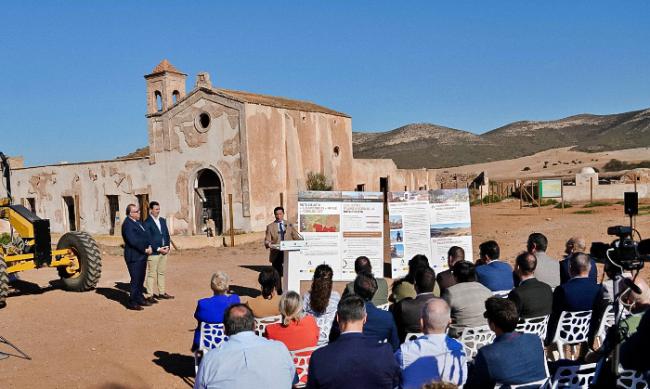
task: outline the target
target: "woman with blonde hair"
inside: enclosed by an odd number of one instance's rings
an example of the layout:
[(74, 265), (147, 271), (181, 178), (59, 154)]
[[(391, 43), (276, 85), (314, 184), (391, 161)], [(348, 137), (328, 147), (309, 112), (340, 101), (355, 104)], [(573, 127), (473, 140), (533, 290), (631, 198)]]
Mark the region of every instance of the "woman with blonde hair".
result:
[(198, 301), (196, 310), (194, 316), (198, 323), (194, 335), (194, 339), (192, 347), (192, 351), (198, 350), (200, 339), (200, 328), (201, 322), (212, 323), (223, 323), (223, 319), (224, 313), (229, 306), (235, 304), (240, 303), (240, 299), (238, 295), (234, 294), (228, 294), (230, 280), (228, 276), (225, 272), (220, 271), (213, 274), (211, 278), (211, 288), (213, 291), (213, 296), (208, 298), (203, 298)]
[(282, 316), (282, 322), (267, 326), (265, 336), (269, 339), (278, 340), (285, 344), (288, 350), (293, 351), (316, 346), (319, 338), (319, 329), (313, 316), (306, 315), (303, 309), (303, 302), (301, 296), (292, 290), (281, 296), (279, 304), (279, 309)]

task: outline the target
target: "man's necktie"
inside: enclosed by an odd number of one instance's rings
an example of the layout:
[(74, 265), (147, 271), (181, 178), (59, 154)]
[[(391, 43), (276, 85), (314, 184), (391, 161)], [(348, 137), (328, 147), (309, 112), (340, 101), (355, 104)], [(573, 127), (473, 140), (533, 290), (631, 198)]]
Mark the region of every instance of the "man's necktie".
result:
[(279, 228), (281, 241), (285, 239), (285, 230), (284, 225), (283, 223), (279, 223)]

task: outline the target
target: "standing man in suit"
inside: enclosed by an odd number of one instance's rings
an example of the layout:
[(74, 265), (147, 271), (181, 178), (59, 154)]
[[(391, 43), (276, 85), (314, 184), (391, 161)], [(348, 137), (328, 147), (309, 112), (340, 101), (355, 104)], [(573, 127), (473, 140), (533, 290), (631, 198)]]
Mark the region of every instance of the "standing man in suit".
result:
[(537, 260), (537, 266), (535, 274), (536, 278), (554, 288), (558, 287), (560, 284), (560, 269), (559, 262), (548, 255), (546, 253), (548, 242), (547, 238), (541, 233), (533, 233), (529, 235), (527, 243), (527, 251), (535, 256)]
[(537, 263), (535, 256), (529, 253), (525, 252), (517, 256), (514, 270), (517, 277), (521, 280), (518, 286), (509, 293), (508, 298), (516, 305), (519, 316), (523, 319), (550, 315), (552, 310), (553, 294), (552, 290), (550, 286), (536, 279), (534, 274)]
[(129, 204), (126, 209), (127, 217), (122, 225), (122, 235), (124, 242), (124, 255), (126, 263), (130, 276), (130, 297), (127, 306), (128, 309), (142, 311), (144, 306), (151, 306), (152, 302), (144, 298), (143, 291), (147, 262), (147, 256), (152, 254), (152, 249), (149, 235), (144, 226), (139, 222), (140, 210), (136, 204)]
[[(302, 236), (297, 232), (293, 225), (287, 224), (284, 218), (284, 207), (279, 206), (274, 209), (274, 213), (275, 221), (267, 225), (265, 239), (265, 248), (270, 249), (269, 260), (280, 276), (281, 279), (283, 275), (283, 252), (271, 247), (271, 245), (275, 245), (284, 240), (302, 240)], [(277, 292), (282, 295), (282, 289)]]
[[(152, 253), (148, 258), (148, 267), (146, 280), (147, 298), (164, 299), (172, 299), (175, 297), (166, 293), (166, 286), (165, 277), (167, 262), (167, 255), (170, 250), (170, 235), (165, 219), (160, 216), (160, 206), (158, 202), (152, 201), (149, 205), (149, 215), (144, 223), (145, 227), (151, 239)], [(159, 294), (154, 294), (157, 288)]]
[(436, 279), (441, 293), (449, 287), (456, 284), (455, 279), (452, 273), (452, 269), (454, 264), (461, 261), (464, 261), (465, 257), (464, 249), (458, 246), (452, 246), (448, 251), (448, 256), (447, 263), (449, 268), (446, 270), (439, 273), (438, 274)]
[(393, 389), (399, 385), (400, 368), (393, 356), (392, 348), (387, 344), (378, 342), (376, 338), (364, 335), (364, 323), (367, 317), (366, 310), (368, 304), (360, 297), (356, 295), (350, 295), (339, 302), (336, 319), (340, 326), (341, 334), (338, 340), (314, 351), (309, 363), (307, 388), (330, 388), (334, 389), (361, 388)]
[(416, 333), (421, 331), (421, 311), (427, 301), (435, 297), (433, 292), (435, 284), (435, 272), (430, 268), (425, 268), (417, 271), (415, 278), (415, 282), (414, 286), (417, 293), (416, 298), (406, 298), (401, 300), (393, 306), (392, 311), (397, 327), (400, 340), (403, 344), (407, 334), (411, 332)]

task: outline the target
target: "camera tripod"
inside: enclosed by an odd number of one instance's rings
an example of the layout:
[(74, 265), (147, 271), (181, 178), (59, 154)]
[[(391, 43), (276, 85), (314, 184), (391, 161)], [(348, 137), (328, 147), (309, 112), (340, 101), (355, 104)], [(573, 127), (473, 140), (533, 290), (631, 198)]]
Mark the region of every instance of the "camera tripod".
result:
[(0, 351), (0, 360), (2, 360), (7, 358), (11, 356), (19, 357), (23, 359), (31, 360), (32, 358), (16, 346), (7, 340), (7, 339), (2, 336), (0, 336), (0, 344), (5, 344), (9, 346), (15, 350), (16, 352), (20, 354), (20, 355), (6, 353)]

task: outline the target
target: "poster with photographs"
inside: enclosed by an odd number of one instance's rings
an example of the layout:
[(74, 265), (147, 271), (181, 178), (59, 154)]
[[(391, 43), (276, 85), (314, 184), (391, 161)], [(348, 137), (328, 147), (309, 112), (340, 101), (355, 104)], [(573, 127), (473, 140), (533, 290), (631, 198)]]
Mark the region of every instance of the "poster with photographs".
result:
[(430, 191), (430, 227), (431, 255), (428, 260), (436, 272), (447, 269), (447, 251), (453, 246), (458, 246), (464, 249), (466, 260), (472, 260), (473, 256), (472, 250), (471, 217), (469, 201), (469, 191), (465, 188), (460, 189), (443, 189)]
[(390, 254), (392, 277), (397, 278), (404, 276), (408, 271), (408, 260), (417, 254), (423, 254), (429, 256), (430, 252), (429, 193), (425, 191), (416, 191), (412, 192), (389, 192), (388, 197), (390, 240)]
[(300, 279), (310, 280), (317, 265), (325, 263), (332, 267), (335, 281), (349, 281), (355, 279), (354, 262), (357, 257), (363, 255), (370, 259), (375, 277), (383, 277), (383, 194), (379, 192), (330, 192), (310, 191), (299, 193), (298, 204), (299, 232), (309, 244), (303, 253), (306, 260), (300, 267)]

